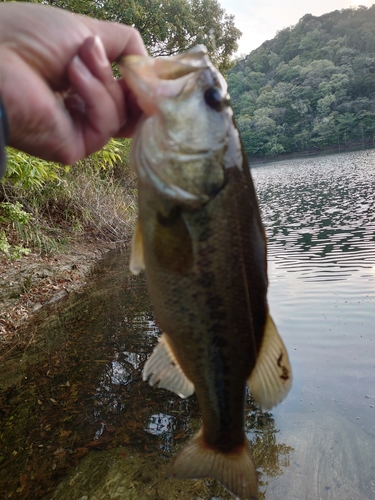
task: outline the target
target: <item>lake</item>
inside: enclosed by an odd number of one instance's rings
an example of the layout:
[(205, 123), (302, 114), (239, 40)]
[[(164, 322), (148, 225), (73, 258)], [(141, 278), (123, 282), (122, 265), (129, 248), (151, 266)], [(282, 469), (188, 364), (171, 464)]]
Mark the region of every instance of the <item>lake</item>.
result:
[[(254, 167), (252, 171), (268, 239), (269, 299), (271, 313), (288, 349), (295, 379), (290, 394), (277, 408), (263, 415), (248, 397), (246, 429), (258, 468), (261, 500), (374, 500), (375, 494), (375, 149), (359, 152), (282, 162)], [(85, 292), (76, 294), (38, 314), (31, 327), (36, 339), (23, 353), (13, 353), (4, 365), (14, 380), (10, 386), (3, 379), (0, 400), (0, 498), (59, 500), (147, 499), (220, 500), (233, 498), (212, 480), (195, 481), (176, 481), (164, 479), (168, 464), (177, 451), (200, 427), (199, 409), (194, 396), (183, 401), (168, 391), (151, 389), (141, 378), (142, 368), (160, 333), (154, 320), (143, 277), (130, 276), (127, 270), (128, 254), (116, 251), (108, 255), (94, 274)]]
[(375, 151), (357, 152), (270, 164), (252, 169), (268, 239), (269, 276), (270, 280), (269, 299), (271, 312), (288, 349), (294, 372), (293, 388), (285, 401), (272, 412), (280, 430), (278, 437), (294, 449), (290, 456), (290, 462), (283, 475), (269, 482), (266, 499), (375, 499), (375, 175)]

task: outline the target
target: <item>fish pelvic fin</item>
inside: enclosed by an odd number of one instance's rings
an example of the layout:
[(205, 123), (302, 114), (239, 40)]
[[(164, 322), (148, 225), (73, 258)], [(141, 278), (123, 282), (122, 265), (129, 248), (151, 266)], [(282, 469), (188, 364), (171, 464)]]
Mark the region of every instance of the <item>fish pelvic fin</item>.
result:
[(131, 255), (129, 268), (132, 274), (137, 275), (143, 270), (145, 269), (144, 256), (143, 240), (140, 221), (138, 219), (136, 226), (133, 236), (132, 240), (131, 249)]
[(282, 340), (270, 315), (268, 314), (265, 327), (265, 332), (257, 360), (256, 364), (248, 380), (249, 388), (255, 400), (263, 411), (269, 410), (283, 400), (290, 390), (292, 383), (292, 372), (287, 351)]
[(228, 454), (206, 445), (203, 439), (202, 428), (198, 433), (178, 454), (167, 471), (167, 478), (190, 479), (198, 479), (206, 477), (216, 478), (223, 486), (238, 499), (256, 500), (258, 497), (258, 486), (257, 475), (252, 454), (248, 442), (244, 436), (244, 444)]
[(159, 388), (165, 388), (175, 393), (182, 398), (186, 398), (194, 393), (195, 390), (194, 385), (185, 375), (176, 358), (165, 334), (160, 337), (158, 344), (156, 345), (152, 354), (145, 364), (143, 371), (143, 381), (148, 380), (151, 386), (155, 385)]

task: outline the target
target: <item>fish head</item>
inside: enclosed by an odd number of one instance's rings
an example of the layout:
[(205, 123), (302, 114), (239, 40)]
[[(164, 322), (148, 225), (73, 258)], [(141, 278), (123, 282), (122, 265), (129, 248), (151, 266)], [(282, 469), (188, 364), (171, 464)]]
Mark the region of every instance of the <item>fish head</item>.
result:
[[(119, 62), (119, 68), (127, 84), (136, 97), (139, 105), (145, 114), (134, 135), (133, 162), (140, 182), (149, 183), (163, 195), (180, 205), (195, 207), (208, 202), (221, 189), (225, 182), (225, 170), (227, 166), (234, 126), (225, 79), (211, 63), (204, 46), (198, 46), (183, 54), (168, 58), (152, 58), (141, 56), (125, 56)], [(240, 143), (237, 130), (235, 136), (237, 149)]]

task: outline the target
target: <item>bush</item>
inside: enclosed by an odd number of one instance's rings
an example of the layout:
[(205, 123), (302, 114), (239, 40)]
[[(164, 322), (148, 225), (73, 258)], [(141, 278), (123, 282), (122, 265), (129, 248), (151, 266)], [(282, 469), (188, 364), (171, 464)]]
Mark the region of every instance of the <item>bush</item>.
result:
[[(57, 251), (74, 235), (84, 235), (87, 231), (107, 240), (119, 242), (126, 242), (135, 223), (137, 212), (137, 194), (135, 176), (129, 167), (130, 139), (111, 141), (100, 151), (70, 167), (38, 159), (13, 149), (8, 149), (8, 165), (5, 178), (2, 183), (3, 193), (3, 209), (0, 214), (8, 220), (4, 227), (8, 243), (21, 241), (29, 247), (36, 249), (42, 253)], [(9, 225), (11, 212), (17, 218)], [(29, 219), (21, 223), (20, 215)], [(6, 248), (5, 239), (2, 248)]]
[(32, 156), (12, 148), (8, 147), (7, 149), (7, 168), (5, 178), (14, 184), (22, 186), (25, 189), (37, 187), (40, 188), (45, 183), (59, 178), (58, 172), (61, 170), (61, 166), (56, 163), (46, 161)]
[[(23, 210), (22, 205), (18, 202), (13, 203), (3, 202), (0, 205), (0, 224), (4, 225), (8, 230), (8, 234), (10, 228), (17, 231), (20, 234), (22, 234), (22, 226), (30, 224), (31, 215)], [(6, 257), (12, 259), (18, 259), (21, 255), (30, 253), (30, 249), (19, 245), (12, 245), (9, 241), (4, 229), (0, 229), (0, 251), (5, 254)]]

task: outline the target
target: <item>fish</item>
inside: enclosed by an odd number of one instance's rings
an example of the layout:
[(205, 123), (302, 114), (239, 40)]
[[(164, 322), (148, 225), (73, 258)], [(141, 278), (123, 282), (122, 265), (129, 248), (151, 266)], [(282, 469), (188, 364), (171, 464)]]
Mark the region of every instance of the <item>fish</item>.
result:
[(143, 369), (143, 379), (153, 386), (170, 390), (184, 398), (196, 393), (202, 417), (202, 428), (176, 455), (167, 471), (167, 477), (182, 479), (216, 478), (236, 498), (256, 499), (258, 495), (257, 473), (249, 443), (244, 432), (246, 391), (248, 386), (253, 397), (262, 410), (269, 410), (284, 399), (291, 387), (292, 373), (287, 351), (269, 312), (267, 297), (268, 284), (266, 238), (249, 166), (234, 119), (225, 79), (211, 62), (204, 46), (199, 45), (181, 54), (166, 58), (154, 58), (143, 56), (125, 56), (117, 62), (127, 87), (135, 96), (143, 115), (132, 140), (131, 163), (137, 174), (139, 216), (132, 242), (130, 269), (135, 275), (145, 270), (148, 288), (156, 319), (163, 333)]

